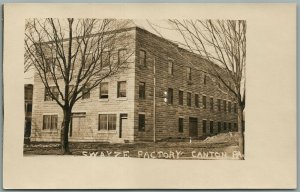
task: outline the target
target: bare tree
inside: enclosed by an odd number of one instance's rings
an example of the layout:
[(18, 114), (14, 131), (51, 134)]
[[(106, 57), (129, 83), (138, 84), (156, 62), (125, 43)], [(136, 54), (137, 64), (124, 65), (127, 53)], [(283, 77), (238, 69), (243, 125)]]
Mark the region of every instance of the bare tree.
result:
[[(127, 26), (127, 21), (122, 22), (112, 19), (75, 19), (71, 18), (65, 19), (58, 19), (48, 18), (46, 19), (28, 19), (26, 23), (25, 40), (25, 70), (26, 68), (26, 62), (34, 66), (37, 75), (45, 86), (46, 96), (52, 99), (60, 106), (63, 111), (63, 121), (61, 127), (61, 145), (62, 153), (66, 154), (70, 153), (68, 138), (69, 128), (73, 107), (78, 100), (89, 95), (90, 91), (99, 86), (104, 79), (115, 76), (128, 68), (128, 64), (127, 60), (133, 53), (124, 50), (130, 45), (126, 42), (121, 42), (129, 36), (126, 32), (120, 32), (121, 29)], [(118, 54), (118, 60), (112, 59), (112, 54)]]
[(245, 90), (246, 92), (245, 81), (246, 49), (246, 21), (242, 20), (182, 20), (172, 19), (168, 21), (172, 27), (172, 29), (177, 31), (183, 39), (183, 42), (179, 44), (192, 52), (197, 53), (208, 61), (209, 65), (205, 65), (208, 72), (222, 83), (229, 91), (233, 95), (235, 100), (238, 105), (238, 130), (240, 134), (239, 145), (240, 152), (244, 155), (244, 132), (243, 123), (244, 119), (243, 114), (245, 107)]

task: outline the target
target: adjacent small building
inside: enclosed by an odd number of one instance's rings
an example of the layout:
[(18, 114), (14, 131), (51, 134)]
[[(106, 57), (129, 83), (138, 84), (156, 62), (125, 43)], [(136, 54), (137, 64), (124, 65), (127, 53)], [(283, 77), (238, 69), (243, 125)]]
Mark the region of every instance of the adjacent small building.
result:
[[(109, 78), (104, 81), (87, 95), (76, 103), (73, 109), (69, 135), (69, 141), (98, 142), (119, 142), (150, 141), (171, 138), (197, 138), (229, 131), (237, 131), (237, 105), (233, 97), (222, 83), (208, 73), (206, 69), (209, 63), (198, 55), (185, 50), (168, 40), (164, 39), (138, 27), (131, 27), (115, 32), (120, 33), (125, 32), (129, 34), (125, 42), (129, 45), (126, 49), (121, 49), (109, 54), (113, 56), (112, 60), (118, 60), (120, 56), (128, 55), (128, 60), (130, 68), (113, 78)], [(63, 118), (62, 110), (48, 95), (42, 82), (36, 73), (34, 80), (31, 141), (60, 141), (60, 128)]]

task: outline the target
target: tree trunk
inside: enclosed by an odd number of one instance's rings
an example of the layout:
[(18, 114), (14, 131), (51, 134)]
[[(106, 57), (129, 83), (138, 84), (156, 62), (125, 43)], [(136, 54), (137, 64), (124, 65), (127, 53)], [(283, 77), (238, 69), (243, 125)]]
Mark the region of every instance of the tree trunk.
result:
[(69, 133), (69, 127), (71, 119), (71, 110), (67, 109), (63, 109), (64, 115), (61, 130), (61, 150), (62, 154), (71, 154), (69, 147), (68, 135)]
[(245, 160), (244, 159), (245, 148), (244, 143), (245, 145), (244, 136), (243, 120), (244, 121), (243, 115), (243, 111), (244, 111), (242, 107), (240, 105), (238, 108), (238, 125), (239, 141), (239, 150), (241, 154), (240, 160), (241, 159)]

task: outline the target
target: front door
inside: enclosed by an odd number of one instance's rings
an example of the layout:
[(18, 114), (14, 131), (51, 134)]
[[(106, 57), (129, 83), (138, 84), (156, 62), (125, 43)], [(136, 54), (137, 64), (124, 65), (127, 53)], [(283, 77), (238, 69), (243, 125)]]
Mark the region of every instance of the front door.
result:
[(120, 114), (120, 123), (119, 138), (125, 137), (124, 136), (124, 130), (126, 130), (127, 126), (128, 119), (127, 118), (128, 115), (126, 114)]
[(189, 136), (192, 137), (198, 137), (198, 125), (197, 118), (194, 118), (190, 117), (189, 120)]

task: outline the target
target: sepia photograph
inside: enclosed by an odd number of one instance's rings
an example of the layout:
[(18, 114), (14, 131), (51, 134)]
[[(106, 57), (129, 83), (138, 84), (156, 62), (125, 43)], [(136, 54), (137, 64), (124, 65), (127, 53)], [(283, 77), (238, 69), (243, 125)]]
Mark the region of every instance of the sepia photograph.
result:
[(244, 159), (245, 103), (246, 82), (245, 78), (246, 60), (246, 20), (208, 20), (186, 19), (150, 20), (71, 18), (31, 18), (25, 20), (25, 52), (24, 56), (25, 92), (24, 155), (75, 155), (109, 157), (130, 157), (158, 159)]
[(4, 4), (3, 49), (3, 189), (139, 189), (175, 189), (293, 189), (297, 187), (297, 165), (296, 70), (297, 46), (296, 4), (225, 3), (221, 4), (181, 3), (78, 3), (57, 3), (29, 4)]

